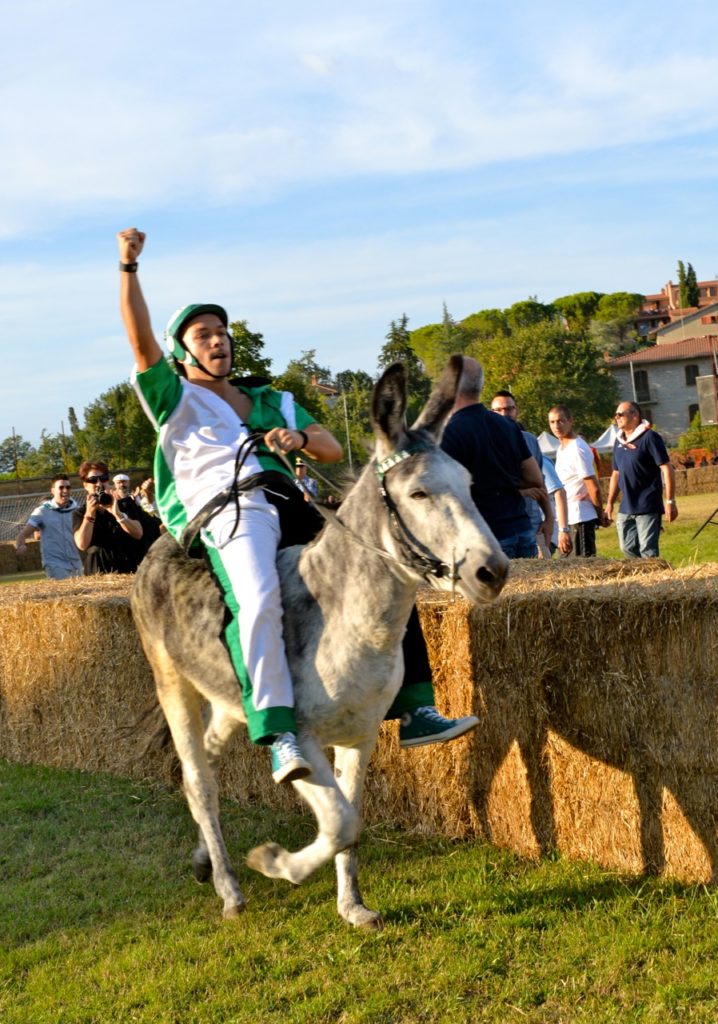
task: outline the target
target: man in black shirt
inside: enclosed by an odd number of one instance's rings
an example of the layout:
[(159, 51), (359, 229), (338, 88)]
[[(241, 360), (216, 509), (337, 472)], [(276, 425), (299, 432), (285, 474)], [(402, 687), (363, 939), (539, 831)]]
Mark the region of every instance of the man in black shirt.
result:
[(543, 477), (536, 461), (530, 452), (521, 430), (514, 421), (488, 411), (479, 400), (483, 382), (483, 370), (476, 360), (464, 356), (463, 368), (453, 414), (445, 429), (442, 440), (442, 449), (467, 468), (472, 476), (472, 495), (478, 508), (508, 558), (533, 557), (537, 555), (536, 535), (528, 516), (520, 488), (536, 488), (546, 493)]
[(79, 473), (86, 494), (86, 500), (73, 514), (73, 531), (75, 542), (79, 550), (85, 552), (85, 574), (112, 573), (131, 573), (136, 571), (143, 552), (138, 542), (142, 539), (143, 531), (136, 505), (131, 499), (121, 507), (118, 495), (110, 492), (108, 467), (103, 461), (87, 461), (80, 464)]

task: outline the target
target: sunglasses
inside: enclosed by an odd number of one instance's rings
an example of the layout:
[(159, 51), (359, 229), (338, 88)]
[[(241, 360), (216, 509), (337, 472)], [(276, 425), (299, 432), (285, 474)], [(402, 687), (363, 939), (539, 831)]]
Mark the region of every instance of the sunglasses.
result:
[(105, 473), (106, 474), (86, 477), (84, 483), (95, 484), (99, 482), (107, 482), (109, 479), (109, 473)]

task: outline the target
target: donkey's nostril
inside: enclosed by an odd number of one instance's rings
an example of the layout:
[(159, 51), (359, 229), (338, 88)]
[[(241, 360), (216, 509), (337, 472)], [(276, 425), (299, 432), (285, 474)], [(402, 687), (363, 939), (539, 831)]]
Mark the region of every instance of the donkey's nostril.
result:
[(495, 574), (489, 569), (483, 566), (477, 570), (476, 576), (478, 580), (483, 583), (490, 586), (494, 584), (496, 580)]

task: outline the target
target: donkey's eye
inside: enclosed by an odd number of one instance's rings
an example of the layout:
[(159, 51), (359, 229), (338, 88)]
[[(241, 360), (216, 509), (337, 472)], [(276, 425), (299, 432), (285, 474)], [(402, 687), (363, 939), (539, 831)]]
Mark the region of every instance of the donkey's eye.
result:
[(412, 499), (421, 500), (428, 498), (428, 494), (422, 490), (417, 490), (412, 492), (410, 496)]

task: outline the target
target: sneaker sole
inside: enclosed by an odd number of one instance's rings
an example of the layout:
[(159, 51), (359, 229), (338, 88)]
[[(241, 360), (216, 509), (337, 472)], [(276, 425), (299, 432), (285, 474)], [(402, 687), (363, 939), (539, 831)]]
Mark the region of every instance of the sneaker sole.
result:
[(461, 736), (476, 728), (479, 724), (479, 720), (474, 716), (469, 716), (457, 722), (453, 727), (439, 732), (411, 738), (399, 741), (400, 747), (406, 748), (410, 747), (444, 742), (452, 740)]
[(294, 782), (311, 776), (312, 772), (311, 766), (306, 762), (297, 762), (295, 761), (272, 773), (272, 777), (277, 784)]

